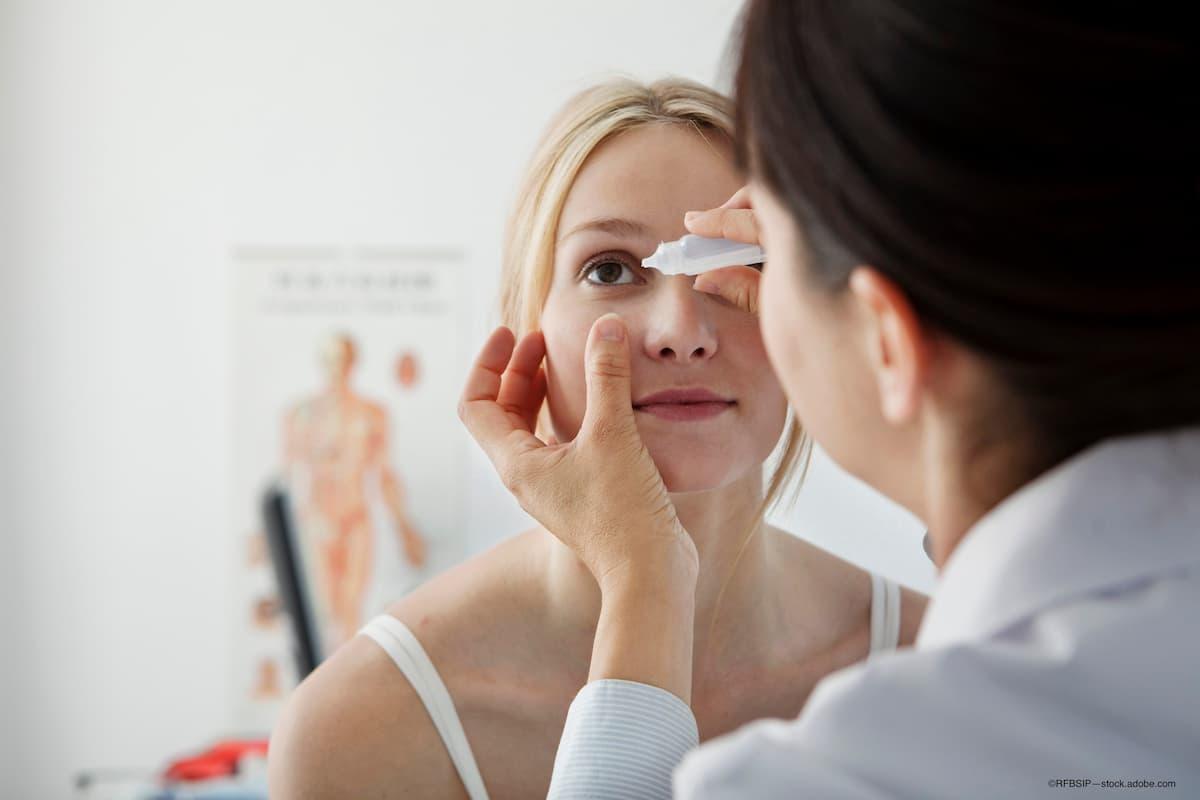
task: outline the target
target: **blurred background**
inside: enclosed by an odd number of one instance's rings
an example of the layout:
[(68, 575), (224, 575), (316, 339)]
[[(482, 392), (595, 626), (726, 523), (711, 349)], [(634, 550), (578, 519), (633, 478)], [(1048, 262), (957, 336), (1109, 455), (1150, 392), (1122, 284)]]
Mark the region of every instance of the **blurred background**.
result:
[[(249, 247), (286, 255), (394, 253), (399, 260), (453, 260), (452, 302), (441, 319), (446, 346), (426, 353), (425, 373), (442, 387), (425, 397), (453, 397), (470, 356), (495, 323), (500, 237), (520, 172), (550, 114), (574, 91), (617, 73), (648, 80), (674, 73), (727, 89), (725, 53), (740, 5), (732, 0), (465, 3), (86, 0), (0, 0), (0, 454), (0, 797), (70, 797), (75, 774), (92, 768), (158, 769), (170, 757), (226, 736), (266, 734), (244, 728), (240, 647), (248, 505), (236, 465), (245, 443), (247, 343), (239, 281)], [(774, 521), (844, 557), (927, 593), (934, 580), (916, 521), (840, 472), (819, 453), (798, 502)], [(438, 531), (425, 519), (430, 555), (424, 577), (529, 525), (466, 433), (450, 424), (439, 438), (440, 468), (456, 474), (454, 531)], [(397, 415), (391, 429), (400, 476), (421, 472), (403, 449), (427, 416), (434, 431), (454, 415), (452, 400)], [(419, 492), (412, 502), (429, 510), (443, 499)], [(315, 341), (295, 344), (311, 355)]]

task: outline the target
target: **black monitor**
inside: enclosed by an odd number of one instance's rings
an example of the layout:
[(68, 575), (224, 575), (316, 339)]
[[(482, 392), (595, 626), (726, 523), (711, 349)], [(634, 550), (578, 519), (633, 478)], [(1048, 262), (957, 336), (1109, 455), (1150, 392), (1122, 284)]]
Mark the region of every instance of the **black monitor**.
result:
[(298, 531), (292, 516), (287, 492), (281, 484), (275, 483), (263, 495), (262, 512), (268, 546), (282, 605), (291, 622), (293, 648), (298, 680), (302, 680), (315, 669), (322, 659), (322, 651), (312, 592), (304, 565), (304, 554), (299, 542)]

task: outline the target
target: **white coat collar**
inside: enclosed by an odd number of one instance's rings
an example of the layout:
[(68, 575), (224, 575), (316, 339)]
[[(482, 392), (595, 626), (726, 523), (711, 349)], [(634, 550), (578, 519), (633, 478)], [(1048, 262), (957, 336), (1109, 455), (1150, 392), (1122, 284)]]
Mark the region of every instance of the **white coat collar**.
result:
[(918, 649), (940, 647), (954, 642), (981, 639), (1040, 610), (1096, 590), (1200, 564), (1200, 427), (1106, 440), (1059, 465), (1001, 502), (970, 529), (944, 566), (915, 642)]

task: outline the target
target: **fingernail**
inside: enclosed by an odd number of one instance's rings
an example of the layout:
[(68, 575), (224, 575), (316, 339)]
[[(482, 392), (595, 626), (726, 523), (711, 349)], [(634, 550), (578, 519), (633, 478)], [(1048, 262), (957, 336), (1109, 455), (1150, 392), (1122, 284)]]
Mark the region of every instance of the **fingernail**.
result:
[(618, 316), (610, 315), (601, 318), (597, 323), (597, 333), (600, 339), (610, 341), (621, 341), (624, 337), (624, 328)]
[(697, 219), (703, 212), (697, 211), (689, 211), (685, 213), (684, 221), (685, 219), (685, 224), (690, 223)]

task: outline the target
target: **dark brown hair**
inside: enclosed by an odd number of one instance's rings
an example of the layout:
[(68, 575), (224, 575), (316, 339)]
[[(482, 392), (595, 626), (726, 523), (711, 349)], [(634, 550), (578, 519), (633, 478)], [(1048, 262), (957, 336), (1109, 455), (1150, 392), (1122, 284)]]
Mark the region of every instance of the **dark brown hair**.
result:
[(843, 288), (854, 266), (868, 264), (898, 283), (927, 325), (985, 357), (1037, 439), (1043, 468), (1105, 437), (1200, 423), (1200, 276), (1196, 258), (1200, 220), (1200, 93), (1194, 25), (1184, 18), (1187, 3), (1005, 1), (995, 0), (752, 0), (743, 19), (736, 93), (739, 159), (789, 208), (809, 248), (809, 280), (831, 291)]

